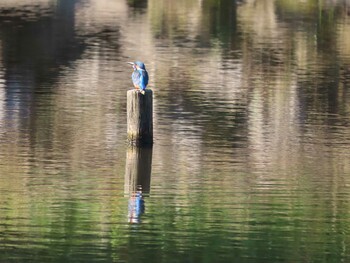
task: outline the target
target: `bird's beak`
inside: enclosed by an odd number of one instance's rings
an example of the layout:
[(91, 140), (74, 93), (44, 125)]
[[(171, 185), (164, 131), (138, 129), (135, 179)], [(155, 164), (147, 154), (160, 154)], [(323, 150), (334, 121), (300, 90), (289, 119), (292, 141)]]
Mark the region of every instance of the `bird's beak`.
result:
[(134, 62), (126, 62), (127, 64), (134, 65)]

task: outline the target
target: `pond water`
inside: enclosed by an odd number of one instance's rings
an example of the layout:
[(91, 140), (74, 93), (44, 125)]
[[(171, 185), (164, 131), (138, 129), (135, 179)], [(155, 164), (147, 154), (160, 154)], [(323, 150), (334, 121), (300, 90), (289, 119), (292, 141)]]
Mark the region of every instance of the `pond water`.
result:
[[(288, 262), (350, 262), (350, 1), (248, 0), (244, 1), (218, 0), (1, 0), (0, 8), (0, 262)], [(136, 149), (126, 145), (126, 91), (131, 88), (131, 67), (124, 62), (144, 60), (150, 76), (150, 86), (154, 95), (154, 144), (152, 148)]]

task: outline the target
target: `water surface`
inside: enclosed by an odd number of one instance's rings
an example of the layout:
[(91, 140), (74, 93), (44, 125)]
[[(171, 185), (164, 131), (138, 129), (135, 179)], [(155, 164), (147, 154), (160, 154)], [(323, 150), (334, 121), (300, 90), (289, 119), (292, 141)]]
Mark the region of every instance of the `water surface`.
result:
[[(0, 262), (348, 262), (350, 258), (350, 103), (350, 3), (346, 1), (319, 1), (259, 0), (253, 1), (89, 0), (58, 0), (14, 1), (4, 0), (0, 5)], [(130, 149), (126, 143), (126, 91), (131, 88), (130, 69), (125, 61), (142, 60), (147, 66), (154, 95), (154, 146), (150, 149)]]

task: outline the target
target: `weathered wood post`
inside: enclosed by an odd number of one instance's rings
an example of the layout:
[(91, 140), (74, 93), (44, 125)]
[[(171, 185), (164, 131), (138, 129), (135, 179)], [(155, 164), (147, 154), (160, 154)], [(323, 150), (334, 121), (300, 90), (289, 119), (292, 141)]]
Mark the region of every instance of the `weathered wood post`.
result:
[(127, 134), (128, 142), (133, 145), (139, 146), (146, 145), (153, 145), (153, 94), (152, 90), (148, 89), (145, 90), (145, 95), (141, 94), (137, 89), (127, 91)]

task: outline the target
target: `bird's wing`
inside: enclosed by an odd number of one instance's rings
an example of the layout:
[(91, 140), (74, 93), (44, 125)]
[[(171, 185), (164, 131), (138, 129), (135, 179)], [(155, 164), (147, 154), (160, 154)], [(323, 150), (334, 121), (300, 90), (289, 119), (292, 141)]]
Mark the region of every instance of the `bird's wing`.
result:
[(141, 77), (140, 75), (140, 85), (142, 89), (145, 89), (147, 87), (149, 79), (148, 74), (146, 70), (142, 70), (140, 73)]

